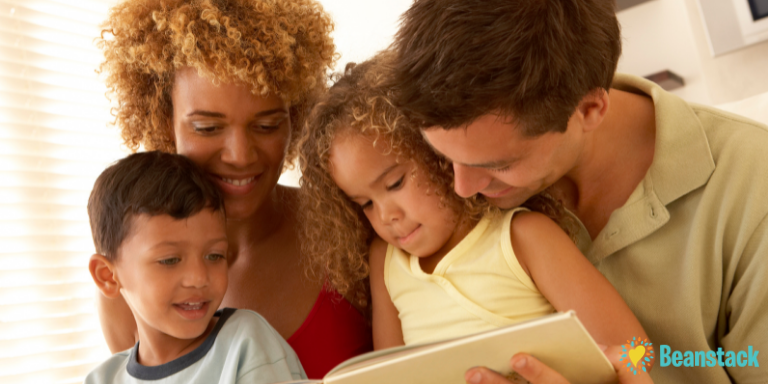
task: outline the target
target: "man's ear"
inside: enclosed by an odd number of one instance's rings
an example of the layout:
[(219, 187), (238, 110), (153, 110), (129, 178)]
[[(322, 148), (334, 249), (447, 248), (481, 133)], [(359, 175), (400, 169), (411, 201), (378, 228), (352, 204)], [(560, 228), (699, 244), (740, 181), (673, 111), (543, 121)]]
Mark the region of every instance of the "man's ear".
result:
[(584, 131), (591, 131), (595, 129), (601, 124), (607, 113), (609, 108), (610, 102), (608, 91), (602, 88), (599, 88), (592, 91), (582, 98), (577, 107), (577, 111), (581, 116), (583, 123)]
[(120, 296), (120, 285), (116, 275), (115, 265), (107, 259), (104, 255), (97, 254), (93, 254), (90, 259), (89, 264), (89, 268), (92, 278), (103, 295), (109, 298), (115, 298)]

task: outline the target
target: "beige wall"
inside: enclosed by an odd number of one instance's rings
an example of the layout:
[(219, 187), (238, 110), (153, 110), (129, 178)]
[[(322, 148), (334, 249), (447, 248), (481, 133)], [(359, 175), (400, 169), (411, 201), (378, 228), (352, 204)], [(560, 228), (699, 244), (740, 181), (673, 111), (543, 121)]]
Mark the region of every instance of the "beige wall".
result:
[(654, 0), (617, 13), (622, 27), (624, 50), (619, 65), (619, 71), (643, 76), (667, 69), (677, 73), (685, 79), (686, 86), (673, 92), (690, 101), (716, 105), (743, 99), (768, 91), (768, 41), (712, 58), (709, 47), (707, 37), (696, 0)]

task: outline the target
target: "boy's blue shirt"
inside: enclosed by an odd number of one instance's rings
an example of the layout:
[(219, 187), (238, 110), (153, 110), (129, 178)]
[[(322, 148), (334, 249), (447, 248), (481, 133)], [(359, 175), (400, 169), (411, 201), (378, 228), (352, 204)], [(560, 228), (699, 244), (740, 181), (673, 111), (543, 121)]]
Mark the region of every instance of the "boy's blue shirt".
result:
[(149, 367), (138, 364), (136, 357), (137, 345), (128, 350), (115, 354), (86, 376), (85, 384), (110, 383), (139, 383), (150, 382), (154, 384), (169, 383), (271, 383), (294, 380), (306, 379), (305, 373), (294, 351), (264, 318), (252, 311), (227, 308), (217, 312), (220, 318), (216, 325), (204, 342), (193, 351), (170, 362), (159, 366)]

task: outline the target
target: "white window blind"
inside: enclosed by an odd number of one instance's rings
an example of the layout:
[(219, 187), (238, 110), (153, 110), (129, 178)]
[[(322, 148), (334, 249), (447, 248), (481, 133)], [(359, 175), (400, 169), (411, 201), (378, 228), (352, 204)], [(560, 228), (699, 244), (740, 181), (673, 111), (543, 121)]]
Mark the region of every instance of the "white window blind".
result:
[(87, 269), (88, 258), (94, 251), (85, 207), (94, 179), (110, 163), (128, 153), (121, 146), (117, 129), (110, 126), (109, 104), (104, 95), (106, 90), (95, 70), (103, 58), (93, 42), (114, 0), (0, 0), (0, 383), (80, 383), (91, 368), (109, 356), (99, 325), (94, 305), (95, 289)]

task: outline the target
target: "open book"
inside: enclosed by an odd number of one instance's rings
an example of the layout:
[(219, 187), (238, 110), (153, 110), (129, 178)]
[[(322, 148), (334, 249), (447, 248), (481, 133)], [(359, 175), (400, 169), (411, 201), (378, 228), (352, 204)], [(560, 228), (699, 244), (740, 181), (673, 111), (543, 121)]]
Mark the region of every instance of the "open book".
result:
[(519, 352), (529, 353), (557, 371), (574, 384), (599, 384), (616, 382), (615, 370), (573, 312), (569, 311), (545, 316), (497, 329), (449, 340), (426, 344), (406, 346), (371, 352), (345, 361), (327, 374), (323, 380), (310, 380), (289, 382), (295, 384), (305, 383), (344, 384), (404, 384), (408, 383), (431, 384), (465, 384), (464, 375), (467, 369), (477, 366), (485, 366), (504, 375), (511, 374), (509, 366), (510, 357)]

